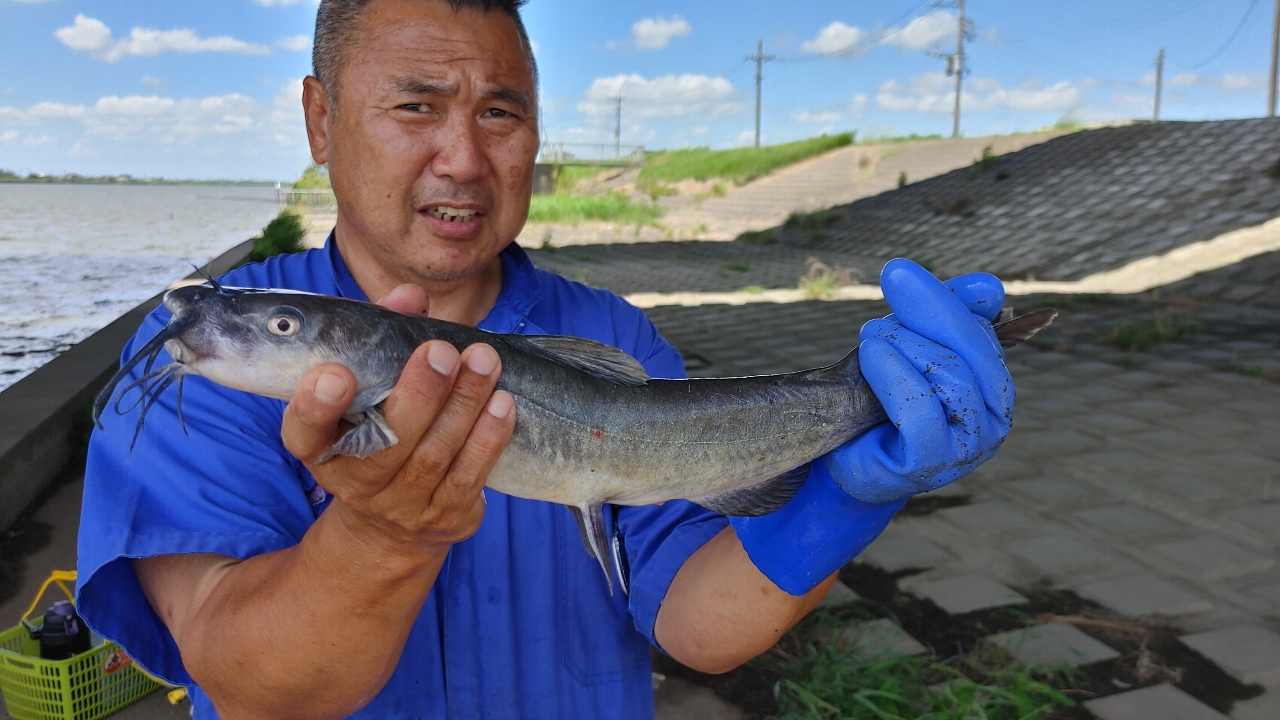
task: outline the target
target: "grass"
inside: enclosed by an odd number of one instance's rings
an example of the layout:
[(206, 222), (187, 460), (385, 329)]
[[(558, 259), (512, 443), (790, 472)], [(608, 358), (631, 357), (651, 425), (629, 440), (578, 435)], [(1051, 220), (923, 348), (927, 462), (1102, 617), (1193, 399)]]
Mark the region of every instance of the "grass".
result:
[(576, 225), (585, 220), (612, 221), (639, 227), (644, 225), (657, 226), (662, 210), (656, 205), (632, 202), (629, 198), (611, 192), (600, 195), (538, 195), (532, 197), (528, 218), (532, 222), (559, 223)]
[(312, 162), (304, 171), (299, 180), (294, 183), (293, 189), (331, 189), (331, 184), (327, 169)]
[(769, 245), (776, 244), (777, 240), (777, 232), (775, 227), (758, 231), (747, 231), (740, 234), (735, 238), (735, 242), (752, 245)]
[(738, 272), (746, 272), (750, 271), (750, 264), (743, 262), (727, 262), (722, 265), (722, 268), (729, 271)]
[(1228, 365), (1229, 370), (1237, 374), (1249, 377), (1257, 377), (1273, 383), (1280, 383), (1280, 370), (1273, 368), (1260, 365), (1247, 364), (1239, 360), (1238, 355), (1233, 353), (1232, 359)]
[(836, 290), (840, 287), (852, 284), (857, 273), (856, 269), (832, 267), (814, 258), (809, 258), (806, 262), (807, 272), (799, 281), (799, 288), (806, 299), (815, 300), (829, 299), (834, 296)]
[(1072, 707), (1075, 703), (1058, 689), (1071, 684), (1070, 673), (1050, 668), (1023, 667), (1000, 649), (985, 644), (967, 656), (941, 661), (928, 657), (890, 656), (872, 659), (861, 657), (841, 642), (822, 641), (824, 626), (830, 625), (819, 613), (792, 632), (791, 642), (782, 642), (757, 662), (780, 678), (775, 687), (779, 708), (776, 720), (1043, 720), (1053, 717), (1055, 710)]
[(834, 149), (852, 144), (855, 133), (849, 132), (757, 148), (741, 148), (716, 151), (704, 148), (652, 152), (646, 155), (645, 165), (640, 174), (641, 181), (656, 181), (675, 182), (686, 179), (704, 181), (714, 178), (729, 180), (737, 184), (742, 184), (779, 168)]
[(1192, 321), (1173, 311), (1156, 311), (1151, 319), (1146, 318), (1104, 326), (1099, 332), (1101, 340), (1121, 350), (1129, 352), (1138, 352), (1146, 350), (1159, 343), (1197, 335), (1203, 330), (1203, 325)]
[(253, 239), (253, 249), (244, 262), (259, 262), (275, 255), (301, 252), (306, 249), (303, 243), (306, 231), (301, 215), (291, 210), (284, 210), (264, 228), (261, 234)]

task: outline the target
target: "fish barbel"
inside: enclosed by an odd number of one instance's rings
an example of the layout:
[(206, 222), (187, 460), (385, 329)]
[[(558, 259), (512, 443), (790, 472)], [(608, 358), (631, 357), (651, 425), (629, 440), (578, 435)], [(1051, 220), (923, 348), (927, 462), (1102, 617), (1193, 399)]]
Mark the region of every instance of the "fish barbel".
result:
[[(564, 504), (575, 513), (587, 549), (600, 563), (612, 590), (609, 545), (602, 509), (604, 504), (645, 505), (684, 498), (725, 516), (756, 516), (775, 511), (795, 494), (812, 461), (887, 419), (884, 410), (859, 371), (857, 348), (835, 365), (790, 374), (737, 378), (670, 380), (652, 379), (635, 359), (615, 348), (580, 338), (489, 333), (472, 327), (398, 313), (369, 303), (299, 292), (229, 288), (213, 283), (170, 290), (162, 300), (174, 319), (125, 364), (95, 401), (96, 422), (123, 380), (145, 358), (143, 375), (124, 388), (115, 408), (135, 389), (142, 409), (134, 433), (140, 432), (146, 412), (164, 390), (177, 381), (180, 423), (182, 378), (193, 373), (230, 388), (288, 401), (304, 374), (323, 363), (341, 363), (354, 374), (358, 388), (346, 418), (355, 424), (318, 462), (340, 454), (365, 458), (399, 442), (380, 410), (412, 353), (426, 340), (445, 340), (460, 350), (475, 343), (488, 343), (503, 363), (498, 387), (512, 393), (517, 408), (513, 437), (487, 479), (487, 487), (513, 496)], [(1056, 318), (1056, 311), (1044, 310), (1015, 319), (1006, 310), (996, 324), (996, 334), (1006, 346), (1028, 338)], [(174, 362), (153, 369), (160, 349), (168, 350)]]

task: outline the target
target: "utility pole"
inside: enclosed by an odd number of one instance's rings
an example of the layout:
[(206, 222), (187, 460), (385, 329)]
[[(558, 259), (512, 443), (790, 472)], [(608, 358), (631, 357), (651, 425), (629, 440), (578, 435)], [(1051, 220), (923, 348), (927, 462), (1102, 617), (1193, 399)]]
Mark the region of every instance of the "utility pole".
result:
[(1274, 117), (1276, 113), (1277, 91), (1277, 75), (1280, 68), (1280, 0), (1277, 0), (1273, 25), (1273, 34), (1267, 110), (1267, 117)]
[(1165, 57), (1165, 51), (1162, 47), (1157, 55), (1156, 64), (1155, 87), (1155, 96), (1153, 116), (1153, 123), (1159, 122), (1162, 93), (1163, 73)]
[(620, 90), (619, 95), (614, 98), (616, 102), (616, 111), (615, 130), (614, 134), (615, 140), (615, 159), (620, 157), (620, 140), (622, 113), (622, 103), (623, 97)]
[(775, 59), (774, 55), (763, 55), (762, 40), (759, 39), (756, 54), (746, 58), (750, 60), (756, 61), (756, 74), (755, 78), (756, 86), (755, 124), (754, 147), (760, 148), (761, 123), (761, 113), (762, 79), (763, 81), (762, 71), (763, 63)]
[(957, 46), (954, 71), (956, 80), (952, 138), (958, 138), (960, 125), (962, 81), (966, 66), (964, 48), (964, 43), (966, 38), (965, 15), (965, 0), (958, 0), (958, 21)]

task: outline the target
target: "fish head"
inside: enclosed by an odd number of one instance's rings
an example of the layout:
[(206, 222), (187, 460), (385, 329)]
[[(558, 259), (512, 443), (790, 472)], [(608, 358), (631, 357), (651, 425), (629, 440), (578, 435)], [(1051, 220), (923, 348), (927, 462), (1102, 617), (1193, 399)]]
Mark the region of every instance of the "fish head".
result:
[(310, 307), (315, 296), (309, 294), (194, 285), (170, 290), (163, 298), (164, 305), (174, 316), (173, 325), (182, 329), (165, 342), (165, 350), (190, 373), (198, 374), (226, 387), (285, 400), (289, 400), (302, 376), (311, 369), (326, 362), (341, 362), (330, 343), (316, 341), (321, 334), (324, 316)]

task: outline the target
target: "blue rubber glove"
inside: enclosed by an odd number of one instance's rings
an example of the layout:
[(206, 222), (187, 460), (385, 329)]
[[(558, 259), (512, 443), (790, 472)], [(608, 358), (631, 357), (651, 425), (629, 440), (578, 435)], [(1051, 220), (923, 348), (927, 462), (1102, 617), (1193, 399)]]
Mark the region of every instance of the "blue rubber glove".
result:
[(775, 513), (755, 518), (730, 518), (730, 522), (755, 566), (784, 591), (797, 596), (805, 594), (864, 550), (879, 534), (911, 495), (938, 488), (963, 476), (994, 454), (1009, 431), (1014, 389), (990, 322), (1003, 306), (1004, 290), (998, 279), (988, 274), (970, 274), (942, 283), (918, 265), (900, 258), (887, 264), (881, 276), (882, 289), (894, 315), (864, 325), (859, 355), (862, 373), (884, 407), (890, 420), (814, 462), (809, 475), (796, 497)]

